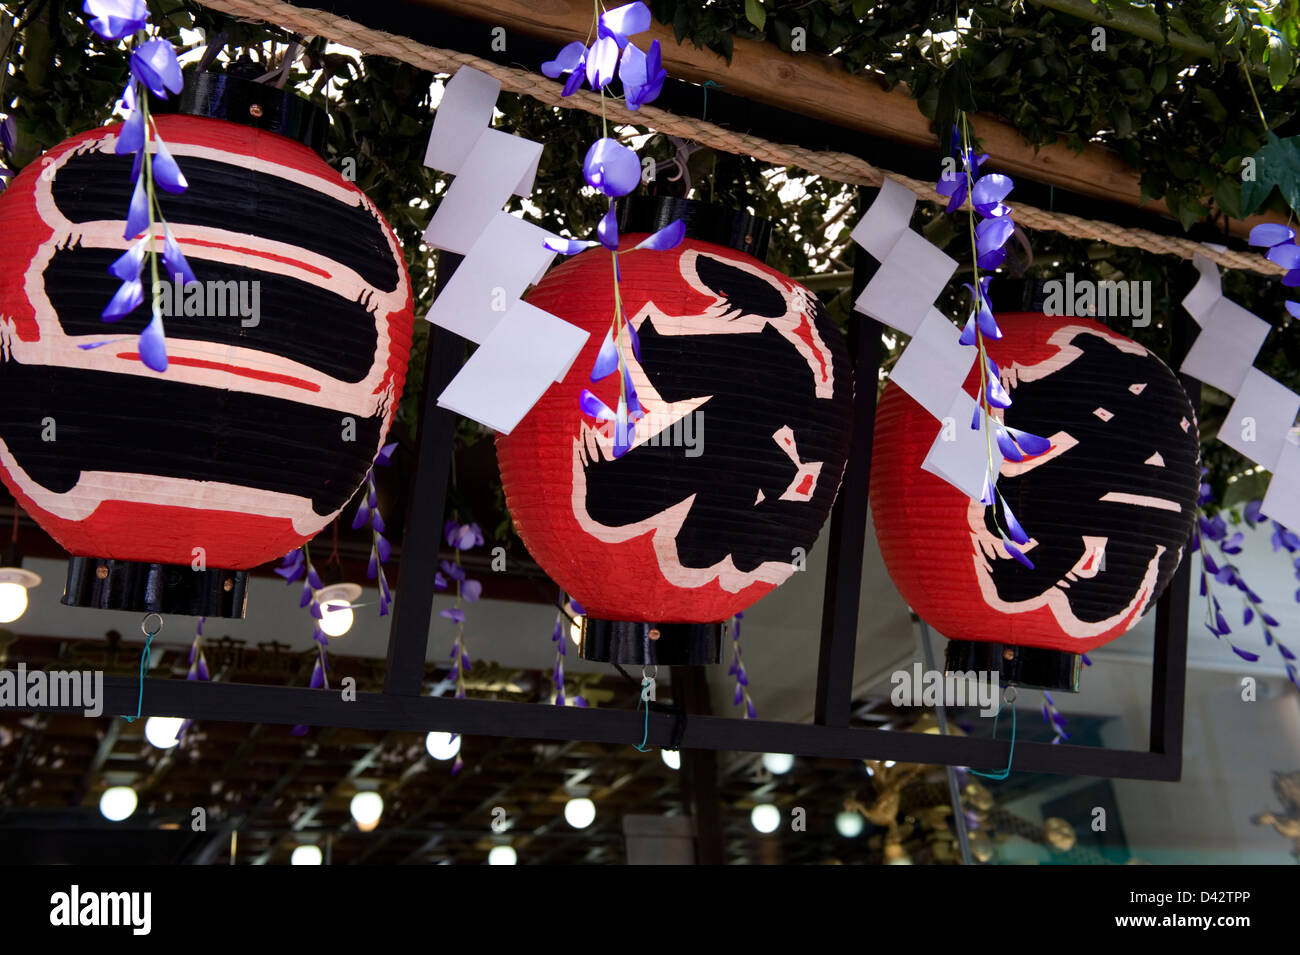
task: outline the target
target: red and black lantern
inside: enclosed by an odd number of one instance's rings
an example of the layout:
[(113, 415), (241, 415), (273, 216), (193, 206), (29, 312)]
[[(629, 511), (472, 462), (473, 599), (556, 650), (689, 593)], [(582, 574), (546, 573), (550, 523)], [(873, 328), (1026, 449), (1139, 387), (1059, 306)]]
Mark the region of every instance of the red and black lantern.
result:
[(274, 88), (212, 73), (187, 78), (179, 115), (157, 115), (157, 129), (189, 181), (187, 192), (162, 197), (162, 211), (201, 285), (175, 290), (165, 317), (169, 365), (163, 374), (150, 370), (137, 356), (136, 337), (150, 317), (149, 300), (113, 325), (99, 316), (119, 284), (106, 269), (135, 239), (123, 239), (123, 218), (132, 194), (131, 157), (113, 154), (120, 125), (98, 128), (66, 141), (23, 170), (0, 199), (7, 234), (0, 255), (0, 477), (26, 511), (72, 555), (65, 604), (233, 616), (243, 615), (243, 571), (284, 554), (314, 536), (347, 504), (382, 445), (402, 392), (412, 331), (412, 292), (399, 243), (375, 206), (317, 155), (328, 122), (322, 111)]
[(587, 659), (656, 663), (717, 662), (722, 623), (788, 579), (816, 539), (837, 493), (849, 445), (852, 376), (843, 338), (813, 294), (762, 263), (768, 224), (684, 200), (659, 199), (624, 206), (624, 249), (679, 217), (687, 222), (687, 239), (674, 250), (620, 252), (621, 296), (628, 318), (639, 334), (640, 361), (631, 363), (631, 374), (646, 415), (627, 454), (614, 458), (612, 428), (599, 425), (580, 411), (579, 396), (586, 387), (612, 407), (618, 403), (618, 376), (594, 383), (588, 378), (614, 309), (610, 252), (594, 248), (555, 268), (530, 293), (527, 301), (591, 332), (590, 340), (562, 383), (553, 385), (510, 435), (496, 438), (499, 463), (511, 516), (530, 554), (586, 611), (582, 652)]
[[(1000, 671), (1004, 682), (1077, 690), (1081, 654), (1126, 633), (1158, 598), (1181, 561), (1195, 519), (1199, 474), (1199, 442), (1194, 410), (1174, 373), (1145, 347), (1090, 319), (1014, 313), (997, 316), (1004, 338), (985, 343), (1013, 400), (1004, 417), (1006, 425), (1050, 439), (1051, 449), (1020, 462), (1003, 462), (997, 488), (1031, 539), (1023, 550), (1033, 569), (1015, 560), (1004, 547), (991, 510), (920, 467), (942, 426), (892, 383), (884, 391), (876, 416), (870, 500), (875, 529), (888, 571), (908, 605), (950, 641), (947, 656), (949, 670)], [(978, 366), (965, 383), (969, 394), (978, 389)]]

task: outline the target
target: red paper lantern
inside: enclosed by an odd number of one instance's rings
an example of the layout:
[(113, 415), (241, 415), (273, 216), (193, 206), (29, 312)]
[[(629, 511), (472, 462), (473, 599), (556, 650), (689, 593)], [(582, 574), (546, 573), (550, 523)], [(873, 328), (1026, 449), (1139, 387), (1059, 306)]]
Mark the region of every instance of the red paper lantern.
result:
[[(631, 363), (632, 376), (647, 416), (637, 427), (637, 443), (622, 458), (612, 458), (612, 430), (581, 414), (578, 396), (588, 387), (612, 408), (618, 403), (618, 375), (593, 383), (588, 379), (614, 310), (610, 252), (591, 249), (554, 269), (527, 296), (528, 301), (592, 333), (564, 381), (551, 387), (509, 436), (497, 436), (498, 457), (508, 505), (516, 528), (533, 558), (586, 609), (588, 638), (597, 622), (609, 632), (598, 650), (584, 643), (587, 658), (639, 662), (715, 662), (719, 624), (755, 602), (791, 575), (815, 540), (833, 502), (847, 457), (852, 379), (843, 337), (814, 295), (745, 252), (690, 237), (674, 250), (620, 252), (622, 302), (640, 340), (641, 361)], [(696, 208), (679, 201), (668, 206), (674, 213)], [(644, 235), (626, 235), (622, 247), (627, 250)], [(696, 648), (666, 649), (677, 639)]]
[[(1035, 569), (1025, 567), (1007, 553), (994, 526), (992, 511), (920, 467), (942, 427), (968, 428), (970, 421), (938, 423), (898, 386), (887, 386), (876, 415), (870, 500), (876, 533), (887, 568), (904, 599), (927, 622), (950, 640), (948, 660), (951, 669), (998, 669), (1006, 681), (1077, 689), (1078, 655), (1124, 634), (1159, 597), (1181, 560), (1194, 521), (1199, 480), (1199, 444), (1194, 412), (1174, 373), (1144, 347), (1092, 320), (1015, 312), (997, 317), (1005, 337), (985, 343), (1013, 399), (1004, 423), (1052, 440), (1052, 449), (1023, 462), (1004, 462), (997, 487), (1032, 540), (1025, 552)], [(965, 383), (970, 395), (978, 389), (978, 366)]]
[[(113, 325), (99, 317), (119, 283), (105, 270), (129, 245), (122, 222), (130, 198), (132, 157), (113, 155), (120, 124), (98, 128), (64, 142), (24, 169), (0, 198), (6, 233), (0, 257), (3, 360), (0, 364), (0, 477), (25, 510), (74, 557), (190, 568), (242, 570), (281, 556), (311, 538), (337, 515), (361, 483), (389, 428), (402, 391), (412, 331), (412, 293), (399, 242), (372, 202), (306, 146), (286, 136), (204, 116), (159, 115), (156, 127), (190, 183), (183, 195), (160, 194), (164, 215), (201, 284), (198, 300), (176, 290), (165, 318), (169, 366), (161, 375), (138, 360), (136, 337), (150, 316), (148, 273), (145, 304)], [(208, 107), (250, 85), (218, 77)], [(290, 118), (310, 128), (309, 107), (289, 99)], [(132, 606), (100, 596), (92, 605)], [(87, 351), (77, 346), (121, 339)], [(253, 92), (269, 101), (279, 91)]]

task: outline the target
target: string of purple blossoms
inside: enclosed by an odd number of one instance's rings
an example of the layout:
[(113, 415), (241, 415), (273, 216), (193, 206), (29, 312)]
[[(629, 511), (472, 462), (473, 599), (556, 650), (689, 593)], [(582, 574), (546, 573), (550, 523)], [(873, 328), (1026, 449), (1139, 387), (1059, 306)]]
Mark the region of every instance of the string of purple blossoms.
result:
[[(322, 586), (322, 582), (310, 559), (307, 545), (305, 544), (285, 555), (280, 566), (273, 571), (285, 579), (286, 585), (299, 580), (303, 581), (299, 607), (306, 607), (314, 621), (313, 639), (317, 644), (317, 656), (310, 680), (310, 688), (329, 689), (327, 656), (328, 638), (320, 624), (323, 614), (316, 595)], [(305, 735), (309, 728), (306, 724), (298, 724), (291, 729), (291, 734), (297, 736)]]
[[(997, 323), (987, 294), (992, 275), (980, 276), (980, 269), (995, 270), (1005, 261), (1007, 244), (1015, 230), (1012, 208), (1002, 201), (1015, 186), (1011, 177), (996, 173), (979, 176), (979, 168), (990, 157), (973, 153), (969, 123), (964, 111), (960, 118), (961, 128), (952, 127), (952, 143), (957, 149), (951, 170), (945, 169), (935, 189), (949, 199), (946, 212), (956, 212), (970, 199), (969, 219), (974, 283), (963, 285), (973, 296), (970, 314), (959, 339), (962, 345), (977, 347), (980, 372), (980, 390), (970, 429), (985, 431), (989, 454), (980, 502), (994, 508), (994, 521), (1008, 555), (1033, 570), (1033, 563), (1021, 549), (1031, 541), (997, 488), (998, 469), (994, 465), (992, 446), (994, 439), (1005, 460), (1018, 462), (1051, 449), (1049, 440), (1005, 425), (992, 410), (1009, 408), (1013, 402), (1001, 381), (1000, 367), (987, 355), (985, 339), (999, 340), (1003, 334)], [(957, 159), (961, 161), (961, 173), (954, 168)], [(998, 522), (998, 504), (1004, 525)]]
[[(551, 237), (543, 241), (547, 249), (568, 256), (601, 244), (611, 251), (614, 292), (614, 314), (590, 375), (592, 383), (620, 373), (620, 391), (617, 409), (612, 409), (587, 388), (582, 391), (578, 402), (584, 415), (614, 426), (613, 455), (616, 459), (629, 451), (635, 438), (636, 422), (644, 417), (623, 348), (623, 333), (626, 329), (634, 359), (640, 364), (639, 338), (623, 307), (618, 252), (619, 243), (615, 199), (630, 194), (641, 181), (642, 169), (636, 152), (610, 137), (604, 110), (605, 90), (617, 76), (621, 83), (627, 108), (633, 111), (657, 98), (667, 77), (658, 39), (644, 52), (630, 42), (629, 37), (649, 29), (652, 17), (646, 4), (638, 0), (598, 14), (594, 25), (598, 40), (590, 47), (576, 40), (560, 50), (555, 59), (542, 64), (541, 72), (552, 79), (568, 74), (561, 95), (567, 97), (587, 83), (602, 96), (602, 137), (590, 146), (582, 164), (586, 183), (609, 198), (608, 208), (597, 227), (597, 239), (580, 240)], [(679, 219), (638, 243), (633, 249), (669, 250), (680, 244), (685, 234), (685, 224)]]
[[(142, 362), (153, 371), (162, 372), (168, 368), (165, 336), (159, 304), (159, 279), (156, 225), (161, 222), (164, 232), (163, 260), (168, 278), (184, 285), (198, 282), (162, 214), (154, 185), (172, 193), (183, 193), (189, 185), (161, 138), (150, 114), (148, 93), (166, 100), (168, 92), (180, 94), (183, 83), (181, 69), (172, 42), (161, 38), (149, 40), (135, 37), (129, 63), (131, 76), (117, 104), (127, 115), (117, 134), (114, 154), (135, 156), (131, 176), (134, 186), (127, 213), (123, 239), (144, 235), (108, 267), (108, 272), (122, 283), (102, 312), (102, 321), (114, 323), (138, 308), (145, 299), (142, 276), (147, 255), (150, 265), (152, 317), (138, 338), (138, 352)], [(90, 16), (89, 27), (103, 39), (116, 42), (147, 29), (149, 14), (145, 0), (85, 0), (82, 12)], [(122, 339), (114, 339), (77, 346), (87, 351)]]
[[(186, 681), (210, 681), (210, 672), (202, 649), (203, 629), (206, 618), (200, 617), (196, 626), (196, 633), (190, 649), (187, 661), (189, 665)], [(194, 722), (193, 718), (186, 718), (178, 729), (175, 739), (180, 742)]]
[[(552, 634), (552, 640), (556, 647), (556, 655), (552, 677), (552, 682), (555, 688), (554, 704), (558, 706), (566, 706), (564, 663), (567, 648), (566, 644), (564, 623), (566, 619), (570, 620), (564, 608), (563, 594), (561, 594), (561, 603), (557, 610), (555, 623)], [(568, 604), (574, 614), (585, 615), (585, 608), (570, 596)], [(580, 707), (588, 706), (587, 699), (576, 695), (572, 699), (572, 705)]]
[(353, 530), (358, 530), (369, 523), (372, 533), (371, 549), (367, 569), (367, 578), (377, 580), (379, 592), (379, 616), (387, 615), (392, 602), (392, 596), (382, 565), (391, 557), (391, 543), (384, 535), (386, 526), (379, 509), (377, 491), (374, 474), (374, 465), (390, 466), (391, 456), (398, 443), (394, 442), (382, 447), (367, 473), (365, 481), (365, 491), (351, 526)]
[[(435, 573), (434, 585), (437, 590), (449, 590), (451, 580), (456, 583), (456, 600), (453, 607), (443, 609), (438, 615), (452, 621), (456, 627), (456, 636), (450, 657), (452, 663), (449, 674), (455, 679), (455, 699), (464, 699), (466, 695), (464, 675), (470, 671), (472, 664), (466, 645), (464, 632), (465, 612), (460, 604), (479, 601), (482, 591), (481, 581), (468, 578), (460, 559), (461, 551), (484, 545), (485, 541), (481, 528), (475, 523), (463, 524), (449, 519), (444, 526), (445, 539), (454, 552), (454, 559), (440, 561), (440, 571)], [(451, 770), (454, 777), (463, 767), (463, 760), (459, 752)], [(454, 734), (450, 739), (455, 740), (460, 734)]]
[(733, 698), (733, 706), (738, 706), (743, 702), (745, 706), (745, 719), (756, 719), (756, 710), (748, 691), (749, 679), (742, 659), (740, 642), (741, 628), (741, 622), (744, 616), (743, 612), (737, 612), (730, 627), (732, 641), (733, 661), (727, 673), (736, 677), (736, 686)]
[[(1265, 608), (1262, 598), (1248, 585), (1237, 566), (1228, 559), (1242, 552), (1244, 545), (1244, 533), (1237, 531), (1229, 537), (1227, 525), (1221, 514), (1207, 515), (1206, 508), (1213, 505), (1214, 499), (1209, 484), (1202, 482), (1198, 502), (1200, 511), (1193, 529), (1192, 552), (1201, 551), (1200, 595), (1207, 599), (1205, 625), (1210, 632), (1227, 643), (1234, 654), (1249, 662), (1258, 662), (1259, 654), (1241, 648), (1228, 638), (1232, 631), (1211, 581), (1235, 587), (1245, 597), (1241, 626), (1248, 627), (1257, 619), (1266, 645), (1274, 647), (1283, 660), (1289, 680), (1299, 688), (1300, 682), (1295, 653), (1277, 639), (1274, 630), (1280, 624)], [(1296, 576), (1300, 580), (1300, 536), (1273, 520), (1272, 552), (1284, 551), (1293, 557)], [(1252, 529), (1265, 520), (1260, 512), (1262, 501), (1251, 501), (1244, 507), (1243, 518)], [(1218, 552), (1218, 561), (1210, 554), (1211, 544)], [(1294, 598), (1300, 603), (1300, 588)], [(1202, 476), (1209, 472), (1203, 467)]]

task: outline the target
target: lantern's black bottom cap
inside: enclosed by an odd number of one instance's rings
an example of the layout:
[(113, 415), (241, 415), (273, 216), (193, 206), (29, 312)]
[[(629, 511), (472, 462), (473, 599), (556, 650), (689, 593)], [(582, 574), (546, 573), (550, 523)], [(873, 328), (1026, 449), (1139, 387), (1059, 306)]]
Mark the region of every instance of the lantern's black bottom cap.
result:
[(69, 606), (220, 618), (243, 618), (245, 614), (248, 572), (222, 569), (193, 570), (190, 566), (126, 561), (87, 557), (72, 557), (69, 561), (67, 583), (61, 602)]
[(1078, 692), (1083, 659), (1080, 654), (1056, 650), (991, 642), (952, 640), (947, 645), (945, 662), (947, 672), (998, 672), (1000, 684), (1059, 691)]
[(705, 665), (719, 663), (721, 656), (722, 637), (725, 623), (662, 623), (613, 621), (584, 617), (579, 652), (581, 658), (589, 661), (625, 664), (658, 665)]

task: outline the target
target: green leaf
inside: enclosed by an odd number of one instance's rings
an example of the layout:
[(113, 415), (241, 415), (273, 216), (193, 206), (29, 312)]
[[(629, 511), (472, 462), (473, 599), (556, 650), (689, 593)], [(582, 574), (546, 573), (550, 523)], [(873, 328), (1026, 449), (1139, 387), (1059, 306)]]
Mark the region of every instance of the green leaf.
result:
[(764, 31), (767, 14), (762, 2), (762, 0), (745, 0), (745, 11), (747, 20), (760, 31)]
[(1242, 182), (1241, 196), (1242, 214), (1248, 216), (1261, 207), (1276, 186), (1283, 198), (1293, 210), (1300, 211), (1300, 135), (1281, 140), (1270, 130), (1267, 134), (1268, 143), (1254, 155), (1255, 165), (1255, 179)]
[(1242, 184), (1235, 178), (1229, 177), (1220, 179), (1214, 193), (1214, 199), (1221, 210), (1229, 217), (1235, 219), (1240, 219), (1244, 218), (1241, 207), (1242, 197)]

